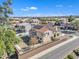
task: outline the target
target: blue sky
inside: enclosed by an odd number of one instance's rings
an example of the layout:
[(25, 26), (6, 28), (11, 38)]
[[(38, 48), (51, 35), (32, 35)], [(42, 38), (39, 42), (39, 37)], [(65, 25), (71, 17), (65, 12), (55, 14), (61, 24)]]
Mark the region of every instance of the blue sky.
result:
[[(13, 6), (12, 4), (13, 9), (13, 13), (15, 13), (11, 16), (59, 16), (72, 15), (79, 15), (79, 0), (13, 0)], [(1, 3), (2, 0), (0, 0)]]

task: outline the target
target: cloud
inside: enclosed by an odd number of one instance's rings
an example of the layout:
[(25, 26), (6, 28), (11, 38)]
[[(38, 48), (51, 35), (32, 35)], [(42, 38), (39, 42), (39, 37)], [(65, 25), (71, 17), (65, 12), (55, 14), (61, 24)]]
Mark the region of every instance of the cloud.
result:
[(56, 5), (56, 7), (63, 7), (63, 5)]
[(31, 10), (37, 10), (37, 7), (30, 7)]
[(25, 7), (27, 8), (22, 8), (21, 11), (26, 11), (35, 10), (39, 9), (36, 7)]

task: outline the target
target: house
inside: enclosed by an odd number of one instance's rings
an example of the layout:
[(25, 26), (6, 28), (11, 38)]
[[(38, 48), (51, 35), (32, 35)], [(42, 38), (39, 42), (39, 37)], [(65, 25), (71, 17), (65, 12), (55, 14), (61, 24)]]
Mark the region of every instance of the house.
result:
[(13, 20), (8, 22), (11, 23), (13, 25), (15, 25), (19, 23), (19, 21), (17, 20)]
[[(31, 40), (31, 43), (34, 39), (36, 43), (34, 44), (43, 43), (41, 42), (46, 43), (51, 42), (51, 37), (56, 37), (59, 36), (57, 35), (61, 33), (60, 32), (58, 26), (54, 26), (52, 23), (48, 23), (48, 24), (44, 26), (38, 25), (36, 26), (35, 24), (35, 27), (31, 28), (29, 31), (27, 30), (28, 31), (20, 34), (23, 36), (27, 36), (25, 35), (30, 36)], [(28, 32), (29, 35), (27, 35), (27, 32)], [(20, 26), (22, 26), (21, 24)], [(24, 24), (24, 26), (25, 26), (25, 25)], [(28, 30), (28, 27), (27, 28)], [(24, 35), (24, 33), (25, 33), (25, 34)], [(18, 34), (17, 33), (17, 35), (18, 35)]]
[(47, 28), (53, 32), (60, 32), (60, 27), (53, 24), (53, 23), (49, 23), (45, 26), (43, 27)]
[(40, 29), (44, 26), (42, 25), (34, 25), (33, 28), (36, 29)]
[(60, 28), (64, 30), (75, 30), (75, 26), (74, 26), (70, 23), (61, 23)]
[(35, 30), (37, 31), (37, 35), (39, 38), (40, 39), (44, 40), (42, 41), (46, 43), (48, 42), (51, 42), (51, 37), (56, 37), (60, 35), (61, 35), (61, 34), (60, 30), (58, 26), (54, 26), (52, 23), (48, 24), (40, 29)]
[(41, 21), (38, 19), (30, 19), (32, 20), (32, 24), (36, 24), (34, 25), (40, 24)]
[[(30, 30), (30, 37), (35, 39), (38, 40), (38, 43), (42, 43), (42, 42), (47, 41), (47, 42), (52, 40), (49, 39), (46, 40), (44, 37), (49, 37), (50, 38), (52, 34), (52, 31), (47, 28), (44, 27), (42, 27), (43, 28), (37, 29), (37, 28), (33, 28)], [(49, 40), (47, 41), (47, 40)]]
[(54, 25), (53, 23), (49, 23), (44, 26), (44, 27), (49, 29), (55, 26)]
[(24, 35), (24, 33), (28, 35), (29, 35), (29, 31), (32, 29), (32, 25), (29, 23), (18, 23), (20, 24), (16, 24), (15, 28), (16, 30), (17, 35), (18, 34), (23, 33)]
[(30, 23), (18, 23), (20, 24), (15, 24), (19, 26), (24, 26), (26, 31), (29, 31), (32, 27)]
[[(39, 39), (39, 40), (43, 40), (44, 43), (51, 42), (51, 39), (50, 38), (52, 35), (53, 34), (52, 31), (47, 28), (44, 27), (38, 30), (37, 31), (37, 35)], [(48, 38), (48, 39), (47, 40), (47, 38)]]
[(37, 40), (39, 44), (40, 43), (42, 42), (42, 38), (43, 37), (39, 36), (38, 35), (37, 29), (32, 28), (29, 32), (31, 39), (33, 38)]
[(67, 23), (68, 23), (68, 18), (66, 17), (64, 18), (60, 18), (58, 19), (62, 21), (60, 22)]

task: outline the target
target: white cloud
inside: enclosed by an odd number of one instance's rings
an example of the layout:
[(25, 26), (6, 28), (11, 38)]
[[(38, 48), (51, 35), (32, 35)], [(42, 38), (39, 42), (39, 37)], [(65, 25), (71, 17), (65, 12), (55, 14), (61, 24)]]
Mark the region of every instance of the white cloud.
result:
[(56, 7), (63, 7), (63, 5), (56, 5)]
[(37, 7), (30, 7), (31, 10), (37, 10)]
[(35, 10), (39, 9), (36, 7), (25, 7), (27, 8), (22, 8), (21, 11), (26, 11)]

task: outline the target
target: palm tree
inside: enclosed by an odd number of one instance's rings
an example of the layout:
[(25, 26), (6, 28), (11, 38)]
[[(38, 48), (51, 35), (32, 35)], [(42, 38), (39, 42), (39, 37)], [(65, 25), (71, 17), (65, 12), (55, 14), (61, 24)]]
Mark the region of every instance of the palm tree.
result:
[(10, 29), (5, 27), (6, 26), (0, 26), (0, 59), (5, 58), (8, 56), (10, 56), (14, 54), (15, 54), (15, 44), (18, 44), (19, 43), (19, 39), (20, 38), (16, 37), (16, 35), (14, 31)]

